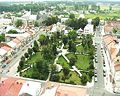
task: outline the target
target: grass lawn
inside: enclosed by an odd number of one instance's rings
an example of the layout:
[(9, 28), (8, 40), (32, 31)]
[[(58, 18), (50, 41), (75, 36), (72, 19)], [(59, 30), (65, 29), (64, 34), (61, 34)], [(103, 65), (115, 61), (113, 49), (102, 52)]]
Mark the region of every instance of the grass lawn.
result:
[(75, 42), (77, 44), (79, 44), (83, 41), (80, 39), (76, 39)]
[(79, 52), (84, 52), (83, 46), (81, 45), (80, 45), (76, 47), (78, 53)]
[(77, 59), (76, 66), (78, 69), (82, 69), (86, 70), (89, 66), (89, 62), (90, 62), (89, 56), (81, 55), (77, 55)]
[(27, 78), (31, 77), (31, 76), (33, 72), (33, 70), (31, 69), (28, 70), (22, 73), (23, 78), (24, 77), (29, 77)]
[[(75, 64), (78, 69), (81, 69), (86, 70), (89, 66), (89, 60), (90, 62), (89, 56), (83, 55), (76, 55), (77, 56), (77, 60), (76, 64)], [(69, 59), (72, 55), (75, 56), (74, 54), (71, 53), (66, 55), (68, 58)]]
[(62, 78), (64, 74), (62, 70), (59, 74), (60, 78), (60, 82), (65, 82), (65, 83), (74, 84), (78, 85), (81, 84), (81, 80), (79, 76), (76, 72), (70, 72), (68, 77), (70, 77), (65, 79), (65, 80), (66, 81), (62, 80)]
[(42, 60), (42, 56), (41, 52), (38, 52), (32, 56), (31, 57), (29, 60), (28, 59), (26, 63), (28, 64), (32, 64), (40, 60), (41, 58)]
[(86, 14), (85, 17), (87, 18), (91, 18), (92, 19), (96, 17), (100, 17), (98, 18), (103, 19), (109, 18), (118, 17), (120, 14), (120, 13), (108, 13), (110, 14), (107, 13), (105, 14)]
[(69, 67), (69, 65), (66, 60), (65, 60), (63, 56), (60, 56), (58, 59), (57, 64), (59, 64), (63, 66), (64, 67)]

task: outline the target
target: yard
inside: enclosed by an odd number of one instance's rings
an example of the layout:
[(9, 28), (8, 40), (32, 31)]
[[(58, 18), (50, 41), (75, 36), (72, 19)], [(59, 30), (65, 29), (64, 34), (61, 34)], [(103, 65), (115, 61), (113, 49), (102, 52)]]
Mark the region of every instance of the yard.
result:
[(64, 74), (62, 70), (59, 74), (60, 78), (59, 82), (60, 81), (61, 82), (65, 82), (66, 83), (78, 85), (81, 84), (81, 79), (77, 73), (76, 72), (72, 72), (72, 71), (68, 74), (70, 75), (65, 78), (64, 79)]
[(31, 56), (29, 60), (27, 60), (26, 64), (33, 64), (43, 58), (41, 52), (37, 52), (37, 53)]
[(57, 62), (57, 64), (59, 64), (63, 66), (64, 67), (70, 67), (66, 60), (65, 60), (63, 56), (60, 56)]
[[(89, 69), (89, 63), (90, 61), (89, 56), (83, 55), (76, 55), (77, 59), (77, 62), (75, 64), (76, 67), (80, 70), (80, 69), (87, 70), (88, 67)], [(69, 60), (72, 56), (72, 55), (76, 56), (75, 55), (71, 53), (66, 55), (68, 58)]]

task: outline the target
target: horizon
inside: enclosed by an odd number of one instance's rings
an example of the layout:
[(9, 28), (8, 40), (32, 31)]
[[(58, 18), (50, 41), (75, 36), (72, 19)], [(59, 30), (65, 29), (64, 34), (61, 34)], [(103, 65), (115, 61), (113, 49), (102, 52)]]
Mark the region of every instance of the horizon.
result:
[(33, 1), (37, 2), (38, 1), (38, 2), (43, 1), (89, 1), (96, 2), (94, 1), (99, 2), (105, 2), (103, 1), (108, 2), (118, 2), (119, 1), (120, 3), (120, 0), (93, 0), (95, 1), (92, 0), (0, 0), (0, 2), (33, 2)]

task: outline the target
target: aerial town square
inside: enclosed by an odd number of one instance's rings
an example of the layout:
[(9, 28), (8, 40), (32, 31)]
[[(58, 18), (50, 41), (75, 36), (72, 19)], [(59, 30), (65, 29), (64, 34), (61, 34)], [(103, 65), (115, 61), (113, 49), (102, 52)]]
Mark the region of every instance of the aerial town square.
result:
[(0, 0), (0, 96), (120, 96), (120, 0)]

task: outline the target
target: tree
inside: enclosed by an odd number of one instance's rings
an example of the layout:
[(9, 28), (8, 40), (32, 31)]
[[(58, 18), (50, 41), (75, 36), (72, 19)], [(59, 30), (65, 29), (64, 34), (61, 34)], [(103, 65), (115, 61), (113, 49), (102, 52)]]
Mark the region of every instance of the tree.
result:
[(28, 58), (29, 56), (29, 54), (27, 53), (25, 53), (25, 58)]
[(35, 47), (35, 46), (32, 48), (34, 52), (38, 52), (39, 51), (39, 47)]
[(48, 43), (48, 38), (44, 35), (40, 35), (39, 40), (40, 44), (43, 45), (47, 45)]
[(31, 48), (28, 48), (28, 53), (31, 57), (32, 53), (33, 53)]
[(51, 74), (54, 74), (58, 71), (56, 70), (57, 68), (55, 64), (51, 64), (50, 68), (51, 70)]
[(34, 47), (31, 49), (35, 52), (39, 51), (39, 46), (36, 40), (34, 42)]
[(75, 40), (77, 38), (77, 34), (75, 30), (71, 30), (68, 34), (69, 39), (71, 40)]
[(34, 42), (34, 46), (37, 47), (38, 47), (38, 44), (36, 40)]
[(56, 24), (59, 20), (60, 19), (56, 16), (50, 16), (52, 17), (48, 17), (43, 23), (47, 26), (51, 26), (49, 25)]
[(44, 59), (48, 60), (52, 60), (53, 58), (54, 57), (52, 52), (50, 46), (44, 46), (42, 50), (42, 54)]
[(92, 24), (95, 26), (98, 26), (100, 22), (100, 19), (101, 18), (97, 17), (92, 20)]
[(57, 31), (56, 34), (58, 39), (62, 38), (61, 37), (61, 35), (59, 31)]
[(88, 74), (91, 79), (92, 77), (93, 75), (94, 77), (94, 73), (91, 69)]
[(21, 61), (25, 62), (25, 57), (23, 55), (21, 58)]
[(22, 61), (19, 62), (18, 71), (21, 71), (23, 69), (24, 65), (24, 61), (20, 60)]
[(39, 27), (39, 25), (38, 21), (35, 21), (34, 23), (34, 27)]
[(68, 42), (68, 36), (64, 35), (62, 39), (62, 40), (65, 46)]
[(23, 25), (23, 24), (22, 20), (17, 20), (15, 23), (16, 27), (19, 27)]
[(73, 56), (68, 60), (70, 61), (70, 65), (73, 66), (74, 66), (77, 61), (75, 56)]
[(84, 72), (84, 74), (82, 74), (81, 81), (84, 86), (87, 82), (88, 80), (87, 77), (87, 76)]
[(10, 30), (9, 29), (8, 34), (16, 34), (19, 33), (15, 30)]
[(3, 42), (6, 40), (5, 39), (5, 34), (1, 34), (0, 37), (0, 42), (4, 41)]
[(117, 29), (113, 28), (113, 33), (117, 33)]
[(60, 78), (61, 77), (57, 74), (53, 74), (50, 79), (51, 81), (58, 82)]
[(70, 19), (74, 19), (75, 17), (75, 15), (74, 14), (70, 14), (69, 17)]
[(41, 73), (47, 75), (49, 74), (49, 65), (46, 60), (38, 60), (40, 61), (36, 62), (36, 67), (39, 73)]
[[(93, 62), (91, 62), (89, 63), (90, 65), (89, 68), (90, 69), (94, 69), (94, 67)], [(92, 63), (91, 65), (90, 63)]]
[(75, 54), (76, 50), (76, 46), (74, 42), (70, 40), (68, 43), (69, 47), (68, 48), (70, 52), (74, 52)]
[(64, 67), (63, 70), (63, 72), (65, 76), (69, 76), (67, 75), (71, 72), (70, 71), (68, 67)]
[(57, 52), (57, 48), (56, 44), (53, 44), (52, 46), (52, 50), (51, 50), (53, 54), (54, 55), (55, 55), (59, 52)]
[(87, 24), (88, 23), (86, 18), (79, 18), (77, 22), (78, 26), (77, 24), (78, 28), (77, 26), (78, 30), (79, 28), (84, 29), (84, 28)]

